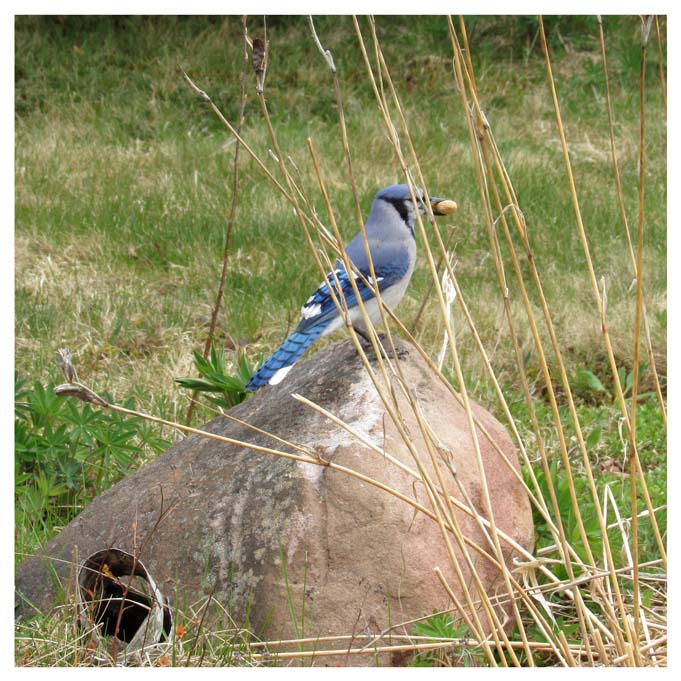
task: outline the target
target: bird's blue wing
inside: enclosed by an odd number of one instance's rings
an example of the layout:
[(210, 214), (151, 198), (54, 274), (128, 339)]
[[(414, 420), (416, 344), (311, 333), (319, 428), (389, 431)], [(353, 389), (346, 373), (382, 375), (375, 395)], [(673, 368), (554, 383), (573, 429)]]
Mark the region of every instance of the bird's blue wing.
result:
[[(326, 329), (339, 314), (330, 291), (333, 290), (337, 296), (340, 289), (349, 309), (356, 304), (356, 298), (348, 275), (342, 266), (337, 266), (335, 271), (326, 275), (325, 280), (310, 298), (306, 302), (301, 311), (303, 318), (295, 330), (257, 371), (246, 386), (247, 390), (254, 391), (267, 384), (277, 384), (308, 348)], [(357, 278), (358, 289), (361, 297), (365, 300), (374, 295), (361, 278)], [(380, 287), (383, 279), (377, 275)]]
[[(330, 291), (333, 290), (340, 303), (343, 297), (348, 308), (354, 307), (358, 302), (350, 280), (351, 275), (355, 279), (360, 297), (363, 302), (375, 296), (373, 290), (365, 282), (373, 283), (370, 272), (361, 270), (361, 277), (352, 272), (349, 275), (342, 265), (337, 264), (334, 271), (326, 275), (325, 279), (316, 291), (308, 299), (301, 309), (303, 318), (296, 330), (300, 332), (319, 325), (325, 326), (339, 313)], [(379, 291), (382, 292), (400, 280), (407, 268), (391, 266), (375, 270)], [(342, 297), (338, 294), (339, 288), (342, 293)]]

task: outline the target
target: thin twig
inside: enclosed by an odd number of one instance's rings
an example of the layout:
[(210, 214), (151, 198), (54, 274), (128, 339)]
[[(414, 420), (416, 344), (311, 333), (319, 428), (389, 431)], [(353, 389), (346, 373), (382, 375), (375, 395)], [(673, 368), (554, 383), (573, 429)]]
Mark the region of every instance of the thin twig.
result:
[[(248, 59), (246, 25), (246, 17), (242, 17), (244, 41), (243, 60), (243, 66), (240, 84), (240, 106), (238, 120), (236, 127), (237, 134), (234, 153), (233, 168), (232, 196), (230, 209), (226, 225), (222, 266), (217, 293), (211, 316), (210, 324), (203, 351), (204, 358), (208, 359), (212, 345), (218, 317), (222, 304), (230, 254), (231, 239), (234, 226), (240, 186), (239, 177), (239, 155), (241, 147), (240, 138), (241, 131), (244, 121), (247, 98), (246, 93), (246, 84), (248, 69)], [(191, 425), (194, 407), (196, 403), (198, 391), (194, 390), (190, 398), (186, 418), (186, 424)]]

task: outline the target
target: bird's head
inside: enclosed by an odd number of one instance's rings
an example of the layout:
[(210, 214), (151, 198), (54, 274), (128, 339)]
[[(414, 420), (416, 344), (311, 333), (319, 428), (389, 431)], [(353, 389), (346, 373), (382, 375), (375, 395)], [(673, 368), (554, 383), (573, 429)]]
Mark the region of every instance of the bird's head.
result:
[[(416, 219), (416, 209), (422, 214), (426, 214), (426, 208), (423, 190), (415, 187), (416, 208), (407, 184), (395, 184), (380, 190), (376, 195), (372, 209), (372, 214), (375, 210), (385, 214), (386, 209), (396, 211), (398, 216), (408, 226), (413, 236), (413, 231)], [(457, 209), (457, 204), (451, 200), (433, 197), (429, 197), (432, 210), (434, 215), (439, 216), (453, 214)]]

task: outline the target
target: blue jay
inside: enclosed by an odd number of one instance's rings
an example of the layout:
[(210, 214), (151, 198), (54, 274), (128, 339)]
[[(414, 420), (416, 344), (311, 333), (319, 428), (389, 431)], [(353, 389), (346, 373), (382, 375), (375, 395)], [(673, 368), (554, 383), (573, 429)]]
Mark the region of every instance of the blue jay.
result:
[[(372, 290), (363, 279), (373, 286), (370, 267), (361, 232), (354, 237), (345, 250), (350, 261), (362, 276), (353, 271), (347, 272), (341, 259), (336, 261), (334, 272), (329, 273), (314, 294), (310, 296), (301, 309), (302, 319), (294, 331), (256, 372), (246, 386), (246, 390), (255, 391), (267, 384), (274, 385), (279, 383), (313, 342), (321, 336), (331, 333), (343, 325), (344, 321), (330, 293), (330, 287), (340, 302), (344, 297), (348, 310), (349, 320), (359, 332), (364, 328), (363, 317), (350, 281), (350, 276), (354, 277), (359, 293), (372, 324), (381, 322), (379, 304)], [(422, 215), (426, 212), (421, 188), (415, 191), (418, 206), (414, 206), (408, 186), (404, 184), (396, 184), (383, 189), (376, 194), (365, 229), (381, 299), (391, 309), (398, 305), (404, 294), (413, 272), (416, 259), (416, 243), (414, 233), (417, 209)], [(433, 215), (448, 215), (457, 209), (453, 201), (430, 197)], [(339, 285), (343, 295), (337, 294)]]

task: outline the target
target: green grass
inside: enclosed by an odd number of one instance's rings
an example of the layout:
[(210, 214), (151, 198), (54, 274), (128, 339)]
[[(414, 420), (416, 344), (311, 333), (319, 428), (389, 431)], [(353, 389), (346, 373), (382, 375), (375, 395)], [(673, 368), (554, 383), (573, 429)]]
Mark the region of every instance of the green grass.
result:
[[(190, 369), (191, 349), (199, 347), (214, 296), (230, 190), (232, 139), (181, 79), (184, 68), (234, 121), (240, 71), (239, 22), (235, 19), (116, 19), (77, 21), (30, 18), (17, 20), (16, 219), (17, 243), (17, 363), (31, 378), (53, 378), (52, 345), (37, 341), (48, 337), (70, 346), (98, 384), (127, 395), (135, 384), (156, 393), (172, 394), (172, 377)], [(478, 71), (481, 97), (514, 181), (532, 235), (534, 252), (560, 332), (579, 360), (590, 355), (599, 338), (599, 323), (585, 299), (583, 263), (540, 53), (518, 60), (506, 44), (491, 47), (483, 41)], [(380, 32), (431, 189), (458, 201), (461, 211), (444, 226), (454, 230), (459, 278), (486, 341), (491, 342), (498, 315), (496, 287), (460, 104), (450, 71), (451, 50), (442, 20), (424, 19), (405, 59), (397, 50), (412, 24), (393, 17)], [(313, 266), (304, 267), (294, 254), (305, 253), (304, 239), (289, 208), (244, 153), (241, 171), (242, 187), (221, 331), (258, 352), (279, 342), (320, 276)], [(588, 52), (558, 50), (555, 72), (596, 272), (606, 277), (615, 344), (623, 363), (631, 365), (631, 273), (614, 193), (600, 72), (591, 64), (597, 57), (595, 22), (587, 24), (592, 33)], [(322, 158), (322, 167), (346, 239), (356, 232), (332, 96), (302, 18), (276, 22), (268, 28), (271, 46), (267, 96), (281, 144), (303, 171), (303, 185), (318, 197), (304, 142), (311, 135)], [(355, 49), (350, 18), (318, 22), (318, 33), (336, 54), (347, 110), (351, 145), (365, 213), (375, 190), (400, 178)], [(648, 165), (651, 174), (646, 193), (646, 282), (651, 317), (665, 309), (666, 249), (665, 131), (659, 86), (651, 63), (648, 103)], [(606, 39), (613, 34), (611, 60), (620, 161), (630, 222), (636, 224), (638, 111), (635, 68), (615, 49), (636, 22), (606, 22)], [(244, 137), (266, 158), (267, 138), (251, 85)], [(422, 260), (401, 312), (409, 321), (426, 290), (428, 273)], [(664, 327), (652, 323), (660, 361), (664, 361)], [(471, 38), (490, 36), (489, 19), (478, 19)], [(428, 345), (442, 330), (426, 323), (420, 334)], [(501, 369), (512, 357), (498, 352)]]
[[(234, 140), (181, 77), (185, 70), (234, 123), (238, 115), (242, 57), (240, 19), (209, 17), (16, 18), (16, 236), (16, 365), (19, 379), (44, 385), (62, 381), (53, 356), (58, 346), (71, 348), (82, 380), (120, 402), (133, 398), (142, 410), (182, 422), (187, 410), (187, 396), (174, 379), (195, 374), (193, 351), (203, 349), (218, 281), (229, 204)], [(569, 375), (586, 371), (597, 377), (607, 390), (577, 389), (578, 406), (600, 485), (616, 481), (623, 452), (600, 325), (588, 284), (534, 18), (479, 16), (466, 19), (480, 99), (517, 192)], [(532, 441), (489, 247), (465, 120), (452, 71), (452, 53), (446, 20), (438, 17), (378, 17), (379, 33), (430, 191), (458, 202), (460, 212), (439, 223), (445, 237), (451, 230), (458, 281), (522, 434)], [(635, 289), (613, 179), (596, 18), (592, 17), (551, 17), (546, 20), (557, 90), (595, 272), (607, 285), (609, 327), (618, 367), (630, 374), (633, 365)], [(216, 337), (235, 373), (238, 347), (255, 363), (278, 344), (297, 321), (298, 309), (320, 280), (293, 212), (247, 154), (240, 155), (241, 186), (224, 301)], [(331, 81), (303, 17), (268, 18), (270, 50), (266, 87), (268, 104), (282, 149), (292, 157), (323, 221), (328, 222), (306, 148), (306, 137), (312, 137), (342, 232), (347, 240), (357, 232)], [(377, 189), (402, 179), (376, 107), (350, 17), (319, 17), (315, 28), (338, 66), (354, 166), (365, 216)], [(666, 127), (654, 42), (647, 53), (646, 106), (645, 290), (655, 357), (663, 388), (666, 384)], [(639, 41), (637, 17), (604, 18), (618, 155), (626, 209), (634, 241), (638, 209)], [(641, 456), (658, 504), (666, 503), (666, 442), (657, 404), (648, 398), (639, 409)], [(458, 309), (454, 316), (466, 380), (473, 397), (498, 413), (496, 398)], [(558, 448), (530, 332), (521, 322), (517, 329), (541, 427), (550, 448)], [(23, 512), (18, 518), (17, 546), (32, 551), (72, 516), (57, 505), (39, 518)], [(266, 153), (271, 145), (249, 74), (244, 137), (277, 176), (277, 165)], [(409, 326), (428, 290), (430, 275), (422, 257), (399, 313)], [(427, 305), (416, 336), (435, 356), (444, 330), (436, 304)], [(511, 304), (516, 320), (524, 319), (517, 285), (506, 258)], [(88, 487), (66, 505), (75, 510), (96, 493)], [(643, 369), (641, 393), (652, 389), (650, 371)], [(250, 36), (263, 35), (260, 22), (250, 19)]]

